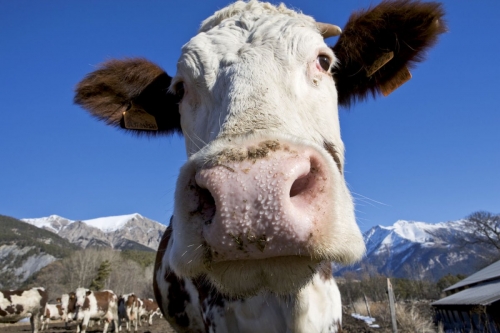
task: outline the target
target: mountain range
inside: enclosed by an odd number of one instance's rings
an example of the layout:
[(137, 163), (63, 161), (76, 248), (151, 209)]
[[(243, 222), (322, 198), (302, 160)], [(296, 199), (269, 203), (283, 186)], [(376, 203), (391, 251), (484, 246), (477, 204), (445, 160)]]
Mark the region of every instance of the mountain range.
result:
[(468, 275), (473, 273), (491, 261), (495, 254), (492, 249), (480, 244), (466, 245), (463, 240), (469, 238), (471, 232), (466, 225), (463, 220), (432, 224), (421, 222), (399, 220), (391, 226), (376, 226), (365, 232), (363, 236), (367, 250), (363, 259), (357, 264), (346, 267), (336, 266), (336, 275), (341, 275), (348, 271), (357, 271), (364, 267), (369, 266), (371, 270), (383, 275), (393, 277), (437, 280), (448, 274), (458, 274)]
[(55, 215), (41, 218), (22, 219), (22, 221), (35, 226), (54, 233), (74, 244), (82, 248), (97, 247), (107, 247), (119, 250), (129, 250), (156, 251), (166, 226), (143, 216), (137, 213), (133, 214), (117, 216), (105, 217), (87, 220), (72, 220)]
[[(4, 276), (8, 274), (11, 281), (23, 282), (31, 275), (52, 262), (62, 258), (79, 248), (103, 247), (123, 250), (156, 251), (166, 226), (136, 213), (134, 214), (99, 218), (88, 220), (72, 220), (55, 215), (47, 217), (18, 220), (0, 215), (0, 273)], [(434, 224), (401, 220), (390, 226), (376, 226), (367, 231), (363, 235), (367, 250), (366, 254), (360, 262), (351, 266), (335, 266), (335, 275), (339, 276), (349, 271), (358, 272), (362, 269), (392, 277), (419, 279), (427, 278), (435, 281), (447, 274), (472, 274), (491, 260), (493, 254), (490, 249), (480, 245), (464, 245), (462, 241), (470, 232), (461, 220)], [(26, 236), (32, 234), (31, 238)]]

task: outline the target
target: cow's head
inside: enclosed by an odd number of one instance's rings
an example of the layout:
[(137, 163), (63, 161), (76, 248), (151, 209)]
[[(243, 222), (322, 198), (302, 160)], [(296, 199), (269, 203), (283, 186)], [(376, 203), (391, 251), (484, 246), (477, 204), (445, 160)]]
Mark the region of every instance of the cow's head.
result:
[(75, 292), (75, 307), (80, 307), (84, 306), (86, 298), (92, 294), (92, 291), (88, 290), (90, 289), (82, 288), (77, 288)]
[(143, 59), (113, 60), (87, 76), (77, 87), (76, 102), (109, 124), (140, 133), (158, 134), (183, 133), (189, 159), (181, 170), (177, 183), (172, 231), (163, 259), (164, 264), (156, 276), (160, 289), (168, 266), (180, 277), (206, 276), (220, 291), (235, 295), (250, 295), (264, 289), (283, 294), (296, 290), (309, 281), (321, 262), (332, 261), (347, 264), (360, 259), (365, 249), (361, 234), (356, 224), (352, 199), (344, 179), (344, 146), (340, 136), (338, 105), (347, 105), (370, 94), (389, 93), (410, 77), (407, 67), (422, 59), (422, 53), (446, 29), (441, 21), (442, 10), (439, 4), (399, 0), (383, 3), (369, 10), (353, 14), (334, 47), (328, 47), (323, 38), (341, 32), (334, 26), (317, 23), (310, 17), (280, 6), (255, 1), (235, 3), (217, 12), (202, 23), (199, 33), (183, 46), (175, 77), (171, 77), (157, 66)]
[(63, 294), (61, 297), (61, 305), (64, 311), (66, 311), (66, 313), (71, 313), (75, 312), (76, 304), (76, 296), (74, 292), (70, 292), (69, 294)]

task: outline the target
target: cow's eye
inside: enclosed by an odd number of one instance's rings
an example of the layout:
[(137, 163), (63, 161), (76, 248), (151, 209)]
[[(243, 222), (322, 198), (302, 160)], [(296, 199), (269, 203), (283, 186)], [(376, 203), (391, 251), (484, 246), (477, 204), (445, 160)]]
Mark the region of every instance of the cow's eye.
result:
[(317, 59), (317, 62), (322, 69), (326, 72), (328, 72), (329, 71), (331, 66), (331, 62), (329, 57), (324, 55), (319, 55)]
[(179, 99), (180, 101), (183, 97), (185, 92), (184, 86), (184, 83), (182, 82), (178, 82), (175, 86), (175, 93), (176, 95)]

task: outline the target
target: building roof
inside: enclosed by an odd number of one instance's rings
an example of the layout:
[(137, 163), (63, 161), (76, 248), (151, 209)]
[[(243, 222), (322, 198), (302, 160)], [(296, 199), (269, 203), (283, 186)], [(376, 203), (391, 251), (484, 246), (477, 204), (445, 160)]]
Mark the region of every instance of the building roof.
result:
[(479, 283), (483, 281), (487, 281), (495, 279), (500, 279), (500, 261), (498, 261), (473, 274), (461, 281), (443, 290), (448, 291), (462, 287), (470, 285)]
[(478, 285), (464, 290), (434, 302), (430, 304), (434, 306), (447, 305), (488, 305), (497, 301), (500, 300), (500, 279), (498, 280)]

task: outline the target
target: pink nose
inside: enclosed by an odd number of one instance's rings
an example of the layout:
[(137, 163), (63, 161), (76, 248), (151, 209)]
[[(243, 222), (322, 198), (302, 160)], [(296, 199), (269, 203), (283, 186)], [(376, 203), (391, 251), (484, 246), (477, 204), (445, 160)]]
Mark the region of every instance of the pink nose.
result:
[(200, 187), (208, 190), (213, 198), (215, 209), (215, 213), (212, 219), (206, 222), (203, 228), (203, 236), (211, 251), (213, 261), (245, 259), (258, 259), (281, 256), (300, 255), (309, 256), (309, 249), (314, 247), (316, 238), (321, 238), (322, 226), (327, 223), (332, 195), (333, 180), (329, 175), (330, 167), (319, 153), (312, 148), (295, 147), (291, 149), (275, 151), (262, 158), (248, 159), (241, 161), (222, 162), (215, 166), (197, 171), (196, 182)]

